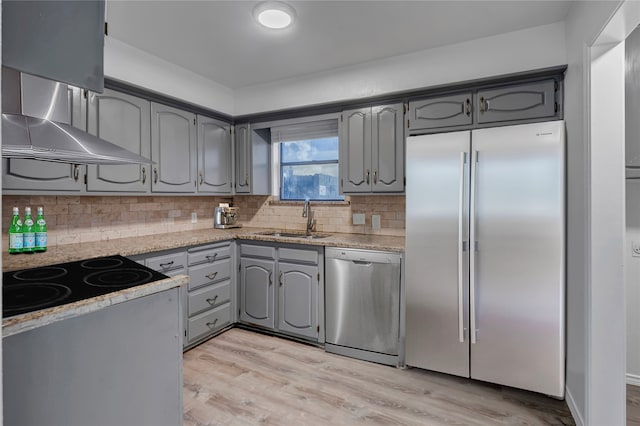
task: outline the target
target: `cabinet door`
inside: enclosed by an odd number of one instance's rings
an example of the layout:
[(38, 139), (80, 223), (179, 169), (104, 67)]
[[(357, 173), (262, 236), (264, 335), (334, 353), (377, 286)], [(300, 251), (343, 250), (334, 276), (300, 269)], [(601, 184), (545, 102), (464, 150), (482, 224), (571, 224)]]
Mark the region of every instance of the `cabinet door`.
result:
[(409, 102), (409, 111), (408, 126), (409, 130), (428, 129), (455, 126), (472, 125), (472, 92), (439, 97)]
[(198, 157), (198, 192), (204, 193), (221, 194), (232, 194), (232, 178), (233, 174), (232, 159), (232, 146), (230, 124), (214, 119), (198, 115), (197, 119)]
[(358, 109), (343, 111), (341, 118), (340, 145), (340, 175), (342, 192), (346, 193), (371, 192), (371, 108), (365, 108), (363, 109)]
[(151, 103), (151, 159), (157, 164), (153, 164), (151, 188), (152, 192), (194, 193), (196, 189), (196, 131), (195, 114), (160, 104)]
[(240, 292), (241, 296), (240, 307), (240, 319), (245, 322), (273, 329), (275, 325), (274, 318), (274, 279), (275, 261), (241, 258), (240, 262), (241, 266), (240, 280), (241, 286)]
[(372, 158), (372, 191), (377, 192), (404, 192), (404, 129), (403, 125), (404, 111), (403, 103), (372, 107), (372, 142), (371, 146)]
[[(88, 131), (92, 134), (111, 142), (146, 158), (150, 158), (150, 102), (128, 95), (105, 89), (103, 94), (91, 93), (89, 97), (88, 110)], [(127, 192), (148, 192), (150, 186), (149, 165), (89, 165), (87, 190), (92, 191)]]
[(250, 129), (248, 124), (235, 126), (236, 156), (236, 181), (235, 193), (251, 193), (251, 150)]
[(280, 331), (292, 333), (314, 339), (318, 338), (319, 325), (317, 312), (319, 280), (318, 266), (299, 265), (281, 262), (278, 265), (279, 304), (278, 327)]
[(556, 83), (553, 79), (540, 82), (521, 84), (486, 90), (478, 91), (477, 96), (478, 101), (477, 118), (477, 123), (485, 123), (551, 117), (555, 116), (557, 109), (555, 97)]
[[(3, 163), (3, 170), (2, 187), (6, 190), (29, 190), (52, 191), (71, 191), (78, 192), (82, 191), (84, 184), (85, 165), (60, 163), (36, 160), (11, 158), (4, 158)], [(83, 96), (83, 90), (68, 85), (69, 116), (73, 126), (86, 131), (86, 100)]]

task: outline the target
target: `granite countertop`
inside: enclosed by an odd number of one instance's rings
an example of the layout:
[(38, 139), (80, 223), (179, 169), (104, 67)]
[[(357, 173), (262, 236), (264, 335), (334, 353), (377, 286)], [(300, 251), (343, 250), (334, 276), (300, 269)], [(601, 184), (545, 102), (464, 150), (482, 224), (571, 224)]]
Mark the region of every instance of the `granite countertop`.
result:
[(291, 243), (307, 245), (317, 245), (331, 247), (338, 247), (404, 252), (405, 237), (359, 234), (335, 233), (318, 233), (326, 237), (313, 239), (284, 237), (265, 235), (261, 233), (277, 230), (272, 229), (243, 227), (228, 229), (202, 229), (190, 231), (124, 238), (86, 243), (72, 244), (50, 247), (45, 253), (11, 255), (3, 252), (2, 261), (3, 272), (74, 261), (95, 257), (116, 255), (131, 256), (178, 248), (205, 244), (234, 239)]
[(107, 307), (163, 291), (188, 284), (189, 278), (185, 275), (177, 275), (177, 276), (129, 288), (63, 305), (53, 307), (10, 317), (3, 319), (2, 328), (2, 338), (6, 337), (64, 320), (100, 310)]
[[(404, 237), (335, 233), (316, 233), (323, 237), (314, 239), (265, 235), (263, 233), (278, 231), (273, 229), (247, 227), (228, 229), (206, 229), (86, 243), (64, 245), (51, 247), (44, 253), (13, 255), (3, 252), (3, 272), (43, 266), (97, 257), (114, 255), (131, 256), (234, 239), (352, 248), (404, 252)], [(2, 325), (2, 336), (6, 337), (59, 321), (102, 309), (109, 306), (187, 284), (189, 280), (187, 276), (179, 275), (174, 277), (63, 305), (11, 317), (4, 319)]]

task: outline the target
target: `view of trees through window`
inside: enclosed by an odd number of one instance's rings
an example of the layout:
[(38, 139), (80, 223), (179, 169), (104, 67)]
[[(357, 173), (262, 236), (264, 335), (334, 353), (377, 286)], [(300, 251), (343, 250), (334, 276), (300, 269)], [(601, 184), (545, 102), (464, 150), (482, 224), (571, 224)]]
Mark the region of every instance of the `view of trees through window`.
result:
[(281, 142), (280, 146), (281, 168), (281, 200), (344, 200), (343, 196), (339, 194), (338, 177), (338, 136), (334, 137), (286, 142)]

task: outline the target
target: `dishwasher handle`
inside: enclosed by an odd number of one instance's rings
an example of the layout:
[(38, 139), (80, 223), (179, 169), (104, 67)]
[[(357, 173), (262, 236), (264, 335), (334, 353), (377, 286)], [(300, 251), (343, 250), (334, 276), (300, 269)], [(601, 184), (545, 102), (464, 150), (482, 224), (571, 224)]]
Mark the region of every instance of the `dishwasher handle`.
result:
[(401, 255), (396, 252), (388, 252), (365, 250), (342, 248), (336, 248), (330, 247), (325, 249), (325, 259), (335, 259), (353, 262), (356, 264), (401, 264)]
[(374, 263), (368, 261), (352, 260), (351, 262), (358, 265), (369, 266), (370, 266)]

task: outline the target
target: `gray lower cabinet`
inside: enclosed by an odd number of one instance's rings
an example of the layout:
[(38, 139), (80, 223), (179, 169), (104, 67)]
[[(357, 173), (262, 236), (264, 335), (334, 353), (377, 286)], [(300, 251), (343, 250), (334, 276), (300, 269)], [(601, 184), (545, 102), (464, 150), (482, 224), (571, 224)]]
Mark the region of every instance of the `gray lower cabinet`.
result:
[(191, 346), (211, 336), (221, 329), (232, 323), (232, 306), (234, 306), (234, 297), (235, 289), (232, 271), (233, 271), (232, 242), (225, 242), (190, 248), (188, 252), (189, 275), (190, 279), (187, 297), (187, 340), (184, 346)]
[(322, 247), (307, 247), (301, 248), (281, 245), (241, 243), (240, 248), (240, 321), (249, 324), (304, 338), (315, 341), (319, 340), (321, 322), (319, 313), (321, 304), (321, 293), (323, 277), (322, 270)]
[(408, 128), (411, 130), (430, 129), (457, 126), (471, 125), (473, 121), (472, 110), (472, 102), (473, 96), (471, 92), (458, 94), (443, 96), (413, 101), (409, 101), (408, 118)]
[[(81, 192), (84, 188), (84, 177), (86, 166), (79, 164), (70, 164), (36, 160), (12, 158), (2, 158), (2, 190), (74, 192)], [(70, 124), (82, 130), (86, 130), (86, 101), (83, 90), (72, 86), (68, 86), (68, 99)]]
[(230, 240), (218, 243), (193, 247), (186, 249), (177, 249), (155, 254), (141, 256), (146, 266), (170, 276), (181, 274), (189, 275), (189, 284), (181, 289), (184, 307), (183, 327), (183, 348), (194, 346), (234, 322), (235, 299), (236, 289), (233, 271), (234, 259), (234, 244)]
[(318, 316), (317, 312), (318, 304), (319, 274), (317, 265), (304, 265), (282, 262), (281, 260), (278, 264), (279, 275), (278, 302), (279, 307), (278, 318), (278, 330), (284, 332), (300, 335), (317, 340), (319, 331)]
[(484, 90), (479, 90), (476, 97), (477, 101), (476, 116), (478, 124), (486, 123), (554, 117), (558, 111), (558, 106), (556, 95), (558, 84), (554, 79), (522, 84), (517, 84)]
[(152, 166), (151, 191), (163, 193), (195, 193), (196, 185), (196, 118), (195, 114), (164, 105), (151, 102), (151, 160), (155, 162)]
[(233, 164), (233, 148), (230, 123), (199, 115), (197, 115), (197, 153), (198, 163), (197, 192), (227, 195), (233, 192), (232, 178), (234, 169)]
[(402, 103), (378, 106), (343, 111), (340, 123), (340, 181), (342, 193), (404, 192), (404, 107)]
[[(106, 89), (103, 94), (90, 93), (88, 105), (88, 132), (110, 142), (149, 159), (151, 150), (150, 137), (150, 103), (143, 99)], [(101, 192), (131, 192), (144, 193), (149, 192), (150, 184), (150, 171), (148, 165), (88, 165), (87, 190)]]
[(273, 283), (275, 268), (275, 260), (246, 258), (241, 256), (240, 263), (240, 320), (250, 324), (272, 329), (275, 327), (274, 312), (274, 301), (275, 289)]

